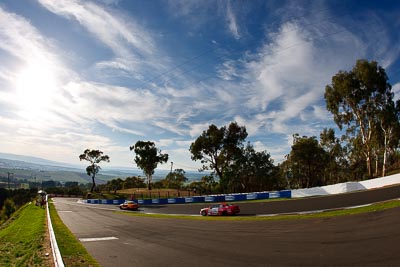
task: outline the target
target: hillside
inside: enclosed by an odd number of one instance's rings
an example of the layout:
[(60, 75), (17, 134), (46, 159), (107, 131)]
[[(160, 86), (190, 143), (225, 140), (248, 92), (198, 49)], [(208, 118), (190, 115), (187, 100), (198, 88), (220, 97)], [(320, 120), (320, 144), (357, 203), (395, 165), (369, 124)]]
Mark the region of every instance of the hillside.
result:
[[(72, 181), (82, 183), (87, 183), (91, 181), (91, 178), (86, 174), (85, 170), (66, 166), (62, 166), (62, 163), (59, 163), (33, 158), (33, 162), (29, 162), (20, 160), (0, 158), (0, 180), (8, 179), (9, 175), (11, 179), (26, 180), (30, 182), (38, 182), (50, 180), (62, 182)], [(100, 174), (97, 177), (97, 183), (104, 183), (116, 177), (115, 175)], [(28, 160), (31, 158), (20, 155), (21, 158)], [(19, 155), (13, 155), (14, 158), (19, 158)], [(0, 154), (0, 156), (10, 155), (12, 154)], [(42, 164), (37, 163), (42, 161)]]
[[(50, 180), (62, 182), (73, 182), (86, 183), (91, 182), (91, 177), (87, 175), (84, 168), (33, 157), (23, 156), (11, 154), (0, 153), (0, 181), (7, 181), (9, 172), (11, 179), (25, 180), (38, 183)], [(113, 179), (118, 178), (124, 179), (130, 176), (144, 176), (141, 170), (136, 169), (133, 165), (131, 170), (127, 168), (103, 168), (96, 177), (96, 182), (101, 184)], [(189, 181), (200, 180), (205, 173), (201, 173), (196, 171), (187, 171), (186, 175)], [(152, 181), (157, 181), (164, 178), (167, 175), (169, 171), (163, 170), (156, 170)]]

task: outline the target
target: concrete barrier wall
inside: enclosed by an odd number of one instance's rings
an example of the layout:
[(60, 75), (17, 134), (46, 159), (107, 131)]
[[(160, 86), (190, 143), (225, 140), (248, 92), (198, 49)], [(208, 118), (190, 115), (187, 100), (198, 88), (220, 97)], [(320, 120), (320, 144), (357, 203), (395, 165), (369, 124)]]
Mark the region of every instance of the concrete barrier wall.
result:
[(397, 174), (389, 176), (380, 178), (379, 178), (368, 180), (363, 181), (359, 182), (361, 185), (367, 189), (379, 188), (380, 187), (396, 184), (400, 184), (400, 174)]
[(355, 191), (365, 190), (387, 186), (389, 185), (400, 184), (400, 174), (396, 174), (390, 176), (357, 182), (352, 182), (340, 183), (338, 184), (319, 187), (292, 190), (292, 198), (296, 198), (313, 196), (322, 195), (337, 194), (350, 192)]

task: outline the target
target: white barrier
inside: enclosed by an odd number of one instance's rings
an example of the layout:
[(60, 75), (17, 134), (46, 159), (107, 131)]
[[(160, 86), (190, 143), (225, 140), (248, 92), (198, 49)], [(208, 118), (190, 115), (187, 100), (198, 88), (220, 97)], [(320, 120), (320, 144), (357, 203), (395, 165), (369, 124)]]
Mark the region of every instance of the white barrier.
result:
[(291, 191), (292, 198), (297, 198), (313, 196), (345, 193), (355, 191), (364, 190), (383, 187), (389, 185), (400, 184), (400, 174), (396, 174), (390, 176), (379, 178), (367, 180), (359, 182), (349, 182), (319, 187), (308, 188), (304, 189), (295, 189)]
[(59, 250), (58, 246), (53, 229), (50, 215), (48, 205), (48, 199), (46, 194), (46, 204), (48, 224), (48, 228), (50, 236), (50, 239), (52, 251), (55, 267), (64, 267), (64, 265), (61, 254)]

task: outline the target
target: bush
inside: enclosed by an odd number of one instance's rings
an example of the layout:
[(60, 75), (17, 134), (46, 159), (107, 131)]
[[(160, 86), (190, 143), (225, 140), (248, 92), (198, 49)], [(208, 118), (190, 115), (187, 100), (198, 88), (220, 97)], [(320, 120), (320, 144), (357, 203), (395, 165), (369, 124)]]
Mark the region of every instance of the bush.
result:
[(6, 220), (10, 218), (13, 213), (17, 210), (16, 206), (13, 200), (9, 199), (6, 199), (4, 203), (3, 209), (1, 211), (1, 218), (2, 220)]

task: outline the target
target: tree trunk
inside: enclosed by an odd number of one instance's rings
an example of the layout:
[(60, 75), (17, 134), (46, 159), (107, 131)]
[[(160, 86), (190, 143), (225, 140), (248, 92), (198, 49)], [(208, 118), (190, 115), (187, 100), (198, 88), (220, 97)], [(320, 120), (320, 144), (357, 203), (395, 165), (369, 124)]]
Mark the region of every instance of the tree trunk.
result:
[(386, 174), (387, 154), (388, 152), (388, 145), (390, 138), (392, 134), (393, 129), (394, 128), (390, 127), (386, 130), (381, 124), (381, 127), (384, 133), (384, 148), (383, 159), (382, 172), (382, 176), (383, 178)]
[(387, 146), (388, 140), (387, 135), (387, 131), (384, 130), (384, 146), (383, 159), (382, 172), (382, 176), (383, 178), (386, 174), (386, 168), (387, 156), (388, 144)]
[(369, 178), (372, 178), (372, 165), (371, 152), (369, 151), (367, 151), (366, 156), (367, 163), (368, 175)]
[(148, 175), (147, 178), (147, 186), (148, 190), (152, 190), (151, 185), (152, 176), (150, 175)]
[(382, 174), (382, 176), (383, 178), (386, 174), (386, 168), (387, 154), (386, 149), (385, 147), (383, 158)]
[(90, 191), (92, 194), (96, 185), (95, 182), (95, 173), (92, 177), (92, 186)]

